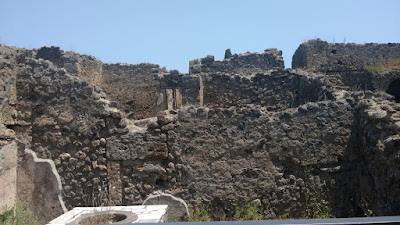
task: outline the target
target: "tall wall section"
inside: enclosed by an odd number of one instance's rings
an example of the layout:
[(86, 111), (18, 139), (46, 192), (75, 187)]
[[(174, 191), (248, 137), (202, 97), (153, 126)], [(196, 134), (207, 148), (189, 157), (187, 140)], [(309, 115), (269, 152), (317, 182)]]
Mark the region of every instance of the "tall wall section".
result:
[(363, 70), (365, 65), (370, 65), (385, 64), (400, 59), (400, 44), (398, 43), (379, 44), (373, 43), (361, 44), (329, 43), (319, 39), (315, 39), (306, 42), (300, 45), (293, 56), (292, 61), (292, 69), (300, 68), (313, 71), (330, 72)]
[(335, 84), (342, 87), (347, 86), (349, 90), (361, 90), (384, 91), (394, 96), (397, 102), (400, 102), (400, 91), (395, 90), (400, 88), (400, 73), (398, 72), (400, 68), (400, 43), (379, 44), (375, 43), (361, 44), (328, 43), (319, 39), (315, 40), (311, 40), (300, 45), (293, 56), (292, 63), (292, 67), (324, 74)]
[(126, 113), (127, 117), (131, 119), (143, 119), (155, 116), (154, 109), (154, 104), (155, 94), (159, 83), (152, 74), (152, 69), (159, 69), (159, 66), (155, 64), (145, 63), (136, 65), (124, 64), (102, 64), (102, 76), (103, 82), (101, 86), (107, 95), (108, 99), (117, 103), (117, 108)]
[[(127, 115), (128, 118), (137, 119), (142, 119), (154, 116), (153, 104), (158, 83), (152, 75), (152, 69), (159, 69), (159, 66), (155, 64), (145, 63), (135, 65), (118, 63), (112, 64), (103, 63), (92, 56), (86, 55), (82, 55), (72, 52), (65, 52), (56, 47), (44, 47), (37, 50), (36, 59), (40, 58), (51, 61), (57, 67), (66, 69), (68, 73), (85, 79), (97, 87), (101, 96), (105, 97), (109, 100), (115, 102), (115, 106)], [(165, 71), (164, 68), (159, 70)]]
[[(375, 214), (386, 214), (396, 212), (400, 212), (400, 194), (397, 190), (400, 188), (400, 178), (398, 175), (400, 171), (400, 108), (400, 104), (389, 101), (378, 101), (375, 99), (366, 99), (361, 101), (356, 108), (359, 116), (357, 120), (360, 128), (360, 138), (362, 146), (360, 156), (365, 159), (365, 166), (367, 173), (362, 173), (360, 178), (362, 182), (360, 185), (360, 199), (369, 204), (373, 202), (377, 202), (369, 207)], [(387, 204), (379, 204), (385, 202)]]
[(289, 70), (277, 70), (268, 72), (254, 74), (250, 76), (246, 76), (228, 73), (216, 73), (202, 74), (203, 98), (204, 106), (211, 108), (222, 107), (227, 108), (233, 106), (244, 106), (247, 104), (254, 104), (272, 111), (277, 111), (298, 106), (307, 102), (314, 101), (327, 100), (331, 98), (333, 89), (333, 84), (323, 76), (313, 74), (303, 74), (297, 71)]
[(19, 99), (23, 99), (30, 102), (30, 118), (31, 148), (37, 154), (39, 158), (50, 159), (54, 161), (63, 186), (63, 195), (67, 208), (71, 209), (73, 206), (93, 204), (92, 197), (99, 195), (99, 188), (107, 188), (107, 166), (105, 147), (105, 143), (101, 141), (101, 136), (107, 136), (109, 126), (114, 126), (112, 116), (105, 108), (107, 101), (97, 96), (99, 93), (94, 92), (93, 87), (85, 80), (68, 74), (65, 69), (59, 69), (50, 62), (42, 59), (37, 60), (29, 58), (21, 67), (21, 71), (17, 76), (17, 82), (25, 85), (19, 88), (17, 94)]

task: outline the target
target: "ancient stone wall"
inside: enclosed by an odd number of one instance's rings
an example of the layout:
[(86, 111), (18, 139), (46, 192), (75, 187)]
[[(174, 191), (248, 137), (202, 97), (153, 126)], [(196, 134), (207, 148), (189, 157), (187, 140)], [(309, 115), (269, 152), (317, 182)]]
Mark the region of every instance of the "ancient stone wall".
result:
[(233, 106), (241, 107), (247, 104), (253, 104), (275, 111), (298, 106), (306, 102), (331, 99), (334, 82), (332, 82), (324, 76), (313, 74), (306, 74), (300, 71), (288, 70), (276, 70), (271, 72), (259, 73), (246, 76), (242, 75), (233, 75), (229, 73), (209, 73), (198, 75), (184, 75), (175, 71), (157, 76), (160, 83), (155, 102), (156, 112), (177, 109), (187, 105), (204, 106), (211, 108), (222, 107), (227, 108)]
[[(104, 64), (92, 56), (86, 55), (82, 55), (72, 52), (65, 52), (56, 47), (44, 47), (37, 50), (36, 59), (40, 58), (51, 61), (57, 67), (66, 69), (67, 73), (80, 77), (85, 79), (93, 85), (97, 86), (97, 91), (100, 93), (104, 92), (108, 95), (102, 94), (103, 97), (107, 97), (107, 100), (114, 101), (116, 105), (122, 112), (126, 113), (128, 118), (137, 119), (141, 119), (150, 117), (154, 115), (153, 107), (154, 95), (156, 91), (157, 82), (152, 75), (152, 69), (160, 67), (156, 64), (144, 63), (136, 65), (126, 64)], [(164, 71), (166, 69), (159, 69)]]
[(30, 51), (22, 49), (18, 49), (1, 45), (0, 46), (0, 145), (7, 144), (14, 139), (16, 135), (14, 129), (18, 127), (15, 126), (24, 125), (24, 121), (19, 120), (22, 117), (29, 117), (29, 114), (25, 114), (23, 110), (17, 112), (17, 107), (21, 109), (24, 104), (24, 102), (19, 101), (16, 94), (17, 90), (17, 78), (16, 74), (18, 73), (17, 58), (19, 55)]
[(396, 190), (400, 189), (400, 178), (398, 175), (400, 171), (400, 104), (389, 101), (380, 101), (375, 98), (362, 100), (357, 106), (358, 115), (358, 124), (360, 131), (359, 135), (362, 146), (360, 154), (360, 158), (364, 159), (364, 169), (360, 174), (360, 188), (358, 197), (361, 204), (368, 205), (373, 215), (400, 215), (400, 193)]
[(225, 73), (237, 74), (248, 75), (254, 73), (261, 72), (274, 69), (284, 69), (284, 64), (282, 56), (282, 52), (275, 49), (267, 49), (262, 53), (255, 53), (235, 54), (230, 58), (220, 61), (214, 61), (214, 56), (208, 56), (204, 58), (200, 59), (196, 59), (189, 62), (189, 74), (208, 73), (224, 72)]
[(155, 64), (144, 63), (136, 65), (122, 64), (103, 64), (102, 69), (103, 84), (102, 85), (103, 89), (107, 94), (108, 99), (117, 103), (117, 107), (127, 114), (127, 117), (131, 119), (142, 119), (155, 116), (154, 109), (154, 99), (158, 84), (155, 78), (152, 74), (152, 69), (159, 68), (159, 66)]
[(165, 114), (148, 123), (145, 130), (107, 139), (107, 152), (110, 156), (109, 160), (116, 161), (121, 168), (122, 186), (121, 196), (123, 204), (140, 204), (147, 195), (159, 191), (169, 193), (182, 198), (193, 205), (197, 202), (211, 202), (227, 208), (238, 199), (262, 199), (265, 219), (288, 213), (293, 216), (300, 216), (304, 211), (304, 189), (306, 173), (317, 176), (321, 185), (325, 182), (334, 195), (332, 199), (339, 196), (341, 201), (332, 201), (337, 205), (332, 205), (339, 214), (344, 215), (349, 206), (343, 203), (351, 201), (352, 185), (345, 189), (340, 185), (350, 180), (342, 178), (352, 173), (351, 169), (355, 167), (357, 157), (354, 152), (352, 131), (354, 118), (350, 107), (345, 101), (333, 102), (309, 103), (299, 108), (290, 109), (277, 113), (263, 111), (254, 107), (236, 107), (211, 109), (207, 108), (184, 108), (172, 114)]
[[(105, 138), (109, 134), (109, 129), (117, 128), (120, 120), (120, 112), (115, 109), (107, 109), (108, 101), (102, 98), (87, 81), (83, 80), (78, 77), (69, 75), (66, 70), (55, 67), (51, 62), (41, 59), (37, 60), (30, 58), (21, 66), (20, 72), (17, 76), (17, 83), (25, 84), (19, 87), (17, 93), (18, 99), (30, 100), (30, 116), (31, 130), (31, 148), (41, 158), (54, 160), (57, 170), (60, 175), (63, 186), (63, 195), (67, 208), (104, 203), (108, 199), (107, 176), (107, 164), (105, 148)], [(92, 196), (100, 196), (94, 200)]]
[(314, 39), (306, 42), (300, 45), (293, 56), (292, 61), (292, 68), (301, 68), (313, 71), (318, 71), (322, 72), (363, 70), (364, 66), (368, 65), (385, 64), (400, 59), (400, 44), (396, 43), (380, 44), (373, 43), (361, 44), (330, 43), (318, 39)]
[(384, 91), (392, 95), (397, 103), (400, 103), (400, 67), (392, 67), (394, 68), (387, 69), (377, 74), (373, 74), (372, 79), (373, 86), (373, 90), (379, 90)]
[(56, 67), (63, 68), (71, 75), (78, 76), (86, 79), (95, 85), (101, 85), (103, 82), (102, 78), (101, 69), (102, 62), (98, 60), (94, 57), (89, 55), (83, 55), (70, 51), (65, 52), (58, 47), (53, 46), (49, 47), (43, 47), (37, 50), (36, 59), (42, 59), (51, 61)]
[[(399, 107), (388, 94), (351, 90), (342, 83), (354, 85), (364, 80), (341, 78), (297, 70), (280, 69), (269, 72), (237, 72), (238, 74), (215, 72), (185, 75), (172, 70), (168, 73), (152, 64), (129, 65), (117, 64), (102, 64), (90, 58), (81, 61), (65, 60), (67, 53), (41, 52), (5, 49), (0, 57), (1, 94), (0, 145), (6, 145), (16, 137), (24, 142), (41, 158), (53, 160), (63, 186), (62, 195), (67, 207), (109, 204), (123, 205), (141, 204), (149, 194), (168, 193), (183, 199), (192, 205), (211, 203), (219, 209), (216, 213), (231, 213), (232, 205), (241, 199), (261, 201), (264, 219), (286, 214), (292, 217), (304, 216), (307, 207), (306, 194), (316, 190), (322, 193), (335, 216), (347, 216), (353, 211), (362, 216), (360, 204), (367, 200), (376, 215), (398, 214), (399, 196), (397, 192), (399, 180), (398, 155)], [(399, 78), (398, 70), (394, 69), (365, 81), (365, 86), (381, 90)], [(140, 103), (145, 109), (136, 106), (132, 110), (122, 97), (129, 94), (133, 89), (154, 95), (145, 97), (139, 93), (132, 95), (132, 99), (139, 97), (146, 103)], [(152, 117), (153, 97), (162, 99), (157, 117)], [(91, 85), (97, 81), (104, 86), (100, 88)], [(106, 92), (117, 92), (113, 97), (107, 97)], [(41, 57), (54, 57), (53, 63)], [(143, 117), (149, 117), (141, 120), (129, 120)], [(122, 91), (122, 85), (130, 87)]]
[(175, 70), (168, 73), (164, 73), (157, 75), (156, 79), (158, 80), (159, 84), (156, 95), (155, 100), (154, 110), (156, 114), (162, 111), (167, 110), (171, 110), (180, 108), (184, 106), (190, 105), (201, 106), (202, 104), (203, 94), (201, 77), (197, 75), (187, 75), (182, 74)]
[(244, 76), (218, 73), (214, 74), (202, 74), (202, 81), (204, 89), (203, 94), (204, 106), (211, 108), (220, 107), (243, 106), (247, 104), (253, 104), (266, 107), (269, 110), (275, 110), (275, 111), (298, 106), (306, 102), (325, 100), (330, 99), (332, 90), (332, 84), (322, 76), (303, 74), (299, 71), (287, 70), (278, 70), (267, 73), (258, 73), (251, 76)]
[(335, 85), (344, 87), (344, 86), (348, 87), (349, 90), (357, 91), (362, 90), (382, 90), (380, 89), (375, 89), (374, 81), (374, 77), (370, 74), (360, 70), (358, 71), (346, 71), (331, 73), (326, 73), (326, 75), (325, 75), (331, 82), (335, 83)]

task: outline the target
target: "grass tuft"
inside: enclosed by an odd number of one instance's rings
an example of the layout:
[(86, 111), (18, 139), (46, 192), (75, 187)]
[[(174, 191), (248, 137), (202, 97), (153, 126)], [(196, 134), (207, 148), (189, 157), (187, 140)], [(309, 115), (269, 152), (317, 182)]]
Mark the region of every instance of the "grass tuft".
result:
[(314, 177), (308, 176), (306, 178), (304, 194), (305, 194), (305, 205), (306, 209), (305, 214), (305, 218), (310, 219), (314, 219), (335, 218), (331, 211), (325, 190), (326, 185), (319, 186), (316, 182)]
[(214, 207), (210, 204), (211, 205), (200, 205), (194, 208), (189, 210), (189, 214), (188, 222), (195, 222), (218, 221), (234, 221), (257, 220), (261, 220), (261, 212), (259, 204), (254, 201), (238, 201), (233, 206), (233, 215), (227, 215), (226, 212), (219, 212), (218, 214), (219, 209)]
[(383, 70), (386, 69), (400, 66), (400, 59), (396, 59), (398, 60), (388, 60), (387, 62), (380, 64), (370, 65), (364, 66), (363, 70), (373, 75), (375, 75), (379, 73)]
[(0, 224), (5, 225), (39, 225), (40, 223), (34, 217), (34, 215), (29, 212), (25, 209), (23, 209), (20, 202), (16, 200), (14, 208), (8, 207), (7, 206), (4, 208), (4, 212), (6, 212), (2, 215), (0, 215)]

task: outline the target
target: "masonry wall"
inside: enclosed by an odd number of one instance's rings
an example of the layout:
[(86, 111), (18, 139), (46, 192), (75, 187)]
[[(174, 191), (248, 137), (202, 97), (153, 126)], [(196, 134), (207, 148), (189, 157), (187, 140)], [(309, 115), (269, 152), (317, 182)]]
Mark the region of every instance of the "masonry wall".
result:
[(355, 180), (350, 179), (358, 162), (352, 143), (353, 114), (349, 104), (341, 102), (332, 102), (310, 103), (296, 109), (290, 109), (277, 113), (262, 111), (254, 107), (236, 107), (211, 109), (207, 108), (184, 108), (172, 114), (165, 114), (148, 123), (144, 130), (119, 137), (110, 137), (107, 141), (107, 152), (111, 154), (109, 160), (115, 161), (121, 168), (122, 186), (122, 204), (140, 204), (148, 194), (161, 191), (175, 195), (182, 198), (193, 205), (200, 203), (211, 203), (228, 212), (237, 199), (251, 200), (258, 199), (263, 203), (263, 218), (271, 218), (287, 213), (291, 216), (301, 216), (305, 211), (304, 198), (306, 176), (315, 177), (317, 184), (332, 195), (331, 205), (338, 215), (346, 215), (353, 197)]
[(154, 107), (155, 114), (165, 110), (171, 110), (180, 108), (184, 106), (192, 105), (197, 106), (202, 106), (203, 93), (201, 77), (197, 75), (192, 75), (182, 74), (177, 71), (171, 71), (168, 73), (163, 73), (157, 76), (157, 80), (159, 83), (157, 90)]
[(158, 83), (152, 75), (152, 69), (159, 69), (165, 71), (155, 64), (145, 63), (135, 65), (118, 63), (112, 64), (103, 63), (92, 56), (86, 55), (82, 55), (72, 52), (65, 52), (56, 47), (44, 47), (37, 50), (36, 59), (40, 58), (51, 61), (57, 67), (66, 69), (69, 74), (80, 77), (85, 79), (95, 86), (102, 97), (106, 97), (109, 100), (115, 102), (115, 106), (117, 107), (131, 119), (141, 119), (150, 117), (155, 115), (153, 109), (155, 94)]
[(226, 73), (248, 75), (253, 73), (266, 71), (274, 69), (284, 69), (284, 64), (282, 56), (282, 52), (275, 49), (267, 49), (262, 53), (256, 53), (234, 54), (231, 58), (220, 61), (214, 61), (214, 56), (208, 56), (204, 58), (200, 59), (196, 59), (189, 62), (189, 73), (191, 74), (223, 72)]
[[(364, 215), (359, 206), (367, 197), (374, 215), (399, 215), (400, 197), (396, 191), (398, 187), (398, 124), (400, 108), (383, 93), (349, 91), (331, 77), (293, 70), (280, 70), (249, 75), (236, 75), (220, 73), (196, 74), (188, 76), (174, 72), (158, 77), (150, 75), (160, 83), (156, 90), (177, 89), (192, 89), (184, 98), (181, 109), (162, 112), (160, 116), (137, 120), (131, 120), (108, 99), (102, 88), (96, 88), (88, 81), (68, 70), (41, 58), (35, 59), (32, 52), (10, 52), (0, 57), (0, 74), (4, 79), (2, 108), (0, 142), (7, 145), (15, 136), (26, 142), (39, 157), (53, 160), (63, 186), (63, 197), (67, 207), (107, 204), (125, 205), (132, 204), (141, 204), (148, 195), (157, 192), (165, 192), (178, 196), (195, 206), (201, 203), (211, 203), (221, 210), (215, 213), (231, 213), (232, 206), (238, 199), (257, 200), (261, 203), (264, 218), (273, 218), (287, 213), (292, 217), (303, 217), (306, 208), (305, 197), (310, 191), (310, 185), (315, 185), (327, 198), (326, 204), (330, 206), (336, 216), (348, 216), (352, 210), (358, 215)], [(109, 72), (119, 83), (115, 87), (123, 83), (116, 78), (134, 74), (142, 68), (153, 71), (154, 66), (102, 65), (101, 69)], [(398, 71), (388, 71), (387, 80), (398, 79)], [(95, 63), (86, 67), (97, 72)], [(3, 113), (6, 106), (10, 108), (9, 113)], [(200, 105), (187, 106), (193, 102)], [(382, 86), (387, 81), (382, 77)], [(203, 103), (206, 107), (199, 107)]]
[(302, 74), (291, 70), (278, 70), (267, 73), (258, 73), (251, 76), (243, 76), (219, 73), (202, 75), (204, 89), (203, 93), (204, 97), (204, 105), (210, 108), (221, 107), (227, 108), (233, 106), (243, 106), (247, 104), (253, 104), (265, 107), (269, 110), (275, 111), (298, 106), (308, 101), (313, 101), (326, 100), (331, 97), (332, 85), (325, 77)]
[(365, 159), (364, 165), (366, 169), (360, 175), (361, 180), (359, 194), (360, 201), (368, 205), (373, 215), (399, 215), (400, 211), (400, 193), (397, 191), (400, 187), (400, 177), (398, 176), (400, 169), (400, 139), (399, 135), (400, 131), (400, 104), (389, 101), (376, 101), (376, 99), (367, 99), (362, 101), (357, 105), (358, 115), (358, 122), (360, 129), (360, 138), (362, 146), (360, 157)]
[(123, 113), (124, 111), (129, 119), (142, 119), (155, 116), (154, 109), (154, 102), (156, 90), (159, 83), (156, 80), (152, 75), (152, 69), (156, 69), (160, 67), (155, 64), (143, 63), (138, 65), (122, 64), (102, 64), (102, 72), (103, 82), (102, 87), (106, 94), (108, 99), (116, 102), (117, 106)]
[(361, 44), (330, 43), (318, 39), (314, 39), (306, 42), (300, 45), (293, 56), (292, 61), (292, 68), (301, 68), (314, 71), (319, 71), (323, 72), (330, 71), (340, 71), (363, 70), (364, 66), (368, 65), (385, 64), (400, 59), (400, 44), (396, 43), (380, 44), (373, 43)]
[(17, 97), (23, 102), (31, 102), (25, 109), (30, 111), (27, 129), (30, 129), (31, 141), (27, 140), (33, 150), (39, 158), (50, 159), (54, 161), (63, 186), (63, 191), (62, 195), (68, 209), (78, 206), (83, 206), (104, 203), (108, 200), (108, 181), (107, 163), (105, 147), (105, 138), (109, 133), (109, 128), (114, 129), (120, 127), (119, 123), (121, 114), (117, 109), (113, 109), (108, 106), (108, 101), (102, 98), (87, 81), (75, 76), (69, 75), (65, 69), (59, 69), (50, 62), (45, 60), (28, 58), (24, 64), (20, 64), (20, 71), (17, 75), (17, 81), (20, 85), (17, 89)]
[[(31, 51), (9, 47), (0, 44), (0, 145), (7, 144), (15, 138), (16, 134), (14, 130), (9, 128), (14, 127), (20, 125), (25, 125), (23, 117), (28, 117), (31, 115), (29, 113), (25, 114), (25, 113), (22, 109), (25, 103), (20, 101), (17, 97), (17, 80), (16, 75), (18, 72), (17, 59), (20, 54), (30, 54)], [(21, 111), (17, 111), (17, 107), (21, 109)]]
[(98, 60), (94, 57), (89, 55), (83, 55), (70, 51), (65, 52), (58, 47), (52, 46), (50, 47), (42, 47), (36, 51), (36, 59), (40, 59), (48, 60), (52, 62), (54, 66), (65, 69), (68, 73), (72, 75), (81, 77), (91, 82), (92, 84), (101, 86), (104, 82), (102, 78), (102, 62)]

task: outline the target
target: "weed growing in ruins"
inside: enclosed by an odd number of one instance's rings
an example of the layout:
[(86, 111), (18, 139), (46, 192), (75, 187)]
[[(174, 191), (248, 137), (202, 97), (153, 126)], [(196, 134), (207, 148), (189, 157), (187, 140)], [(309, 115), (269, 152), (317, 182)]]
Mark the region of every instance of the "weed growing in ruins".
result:
[(261, 213), (260, 206), (256, 202), (252, 201), (244, 201), (245, 203), (243, 204), (243, 200), (234, 205), (233, 212), (234, 212), (233, 216), (228, 217), (226, 214), (221, 215), (217, 215), (213, 212), (219, 211), (209, 205), (201, 205), (193, 209), (189, 210), (189, 217), (188, 222), (210, 221), (226, 221), (231, 220), (235, 221), (254, 220), (261, 220)]
[(364, 72), (365, 71), (371, 74), (375, 75), (379, 73), (382, 69), (383, 69), (385, 68), (381, 65), (370, 65), (368, 66), (364, 66), (363, 70), (364, 68)]
[(261, 218), (261, 214), (260, 209), (257, 203), (253, 201), (251, 202), (246, 203), (248, 204), (237, 204), (237, 206), (235, 208), (235, 213), (233, 217), (233, 220), (260, 220)]
[(366, 198), (362, 198), (359, 205), (360, 208), (363, 212), (364, 216), (369, 217), (373, 216), (373, 214), (372, 210), (369, 209), (369, 200)]
[(201, 222), (212, 221), (212, 218), (210, 210), (206, 205), (201, 205), (197, 207), (189, 210), (189, 215), (188, 222)]
[(16, 200), (14, 208), (10, 208), (6, 206), (3, 210), (5, 213), (2, 215), (0, 215), (0, 224), (5, 225), (37, 225), (41, 224), (34, 218), (33, 214), (22, 208), (21, 204), (18, 200), (17, 202)]
[(311, 219), (322, 218), (332, 218), (334, 217), (331, 212), (331, 209), (327, 200), (326, 201), (327, 197), (326, 195), (323, 187), (318, 185), (313, 177), (309, 176), (306, 176), (305, 188), (304, 192), (305, 196), (305, 205), (306, 209), (305, 214), (305, 218)]
[(283, 220), (292, 219), (289, 215), (288, 213), (285, 213), (281, 215), (276, 218), (278, 220)]
[(363, 70), (373, 75), (376, 75), (384, 69), (395, 67), (396, 67), (400, 66), (400, 59), (396, 59), (398, 60), (389, 60), (386, 62), (381, 64), (371, 65), (364, 66)]

